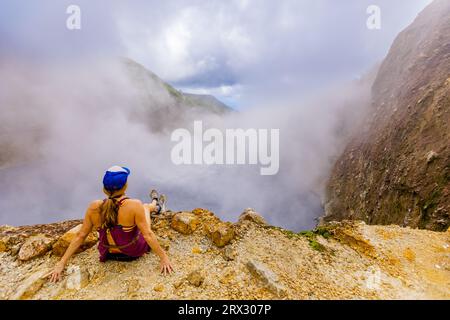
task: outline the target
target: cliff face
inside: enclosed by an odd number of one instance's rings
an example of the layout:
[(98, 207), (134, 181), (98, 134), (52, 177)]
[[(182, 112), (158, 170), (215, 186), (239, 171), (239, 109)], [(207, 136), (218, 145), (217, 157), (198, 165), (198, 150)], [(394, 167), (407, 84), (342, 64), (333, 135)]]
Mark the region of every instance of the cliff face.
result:
[(55, 284), (46, 281), (46, 275), (54, 266), (76, 232), (79, 221), (70, 221), (48, 225), (21, 227), (0, 226), (0, 299), (381, 299), (450, 299), (450, 232), (445, 233), (388, 226), (369, 226), (361, 222), (344, 222), (328, 224), (316, 230), (297, 234), (267, 225), (262, 217), (251, 211), (246, 211), (236, 223), (224, 223), (207, 210), (197, 208), (191, 212), (169, 213), (153, 219), (153, 228), (162, 246), (166, 249), (176, 271), (168, 276), (159, 275), (158, 258), (151, 253), (131, 262), (108, 261), (104, 263), (99, 262), (95, 234), (90, 235), (82, 247), (82, 251), (74, 256), (67, 267), (62, 281)]
[(419, 15), (412, 25), (399, 34), (382, 65), (372, 88), (372, 113), (361, 132), (350, 142), (334, 166), (327, 190), (326, 216), (325, 220), (360, 219), (372, 224), (395, 224), (435, 230), (446, 230), (450, 224), (450, 9), (450, 0), (436, 0)]

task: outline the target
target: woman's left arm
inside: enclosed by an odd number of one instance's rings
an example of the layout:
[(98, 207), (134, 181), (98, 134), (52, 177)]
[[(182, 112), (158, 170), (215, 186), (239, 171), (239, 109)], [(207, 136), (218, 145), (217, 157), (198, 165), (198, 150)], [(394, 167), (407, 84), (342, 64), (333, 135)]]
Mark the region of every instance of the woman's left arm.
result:
[(161, 247), (158, 241), (156, 236), (151, 228), (151, 219), (148, 215), (149, 220), (147, 220), (146, 215), (146, 209), (141, 203), (137, 203), (135, 209), (135, 221), (143, 236), (147, 243), (155, 254), (159, 256), (160, 260), (161, 273), (165, 275), (173, 272), (173, 268), (167, 255), (165, 251)]
[(82, 227), (70, 244), (65, 253), (61, 259), (56, 265), (54, 269), (49, 276), (51, 282), (56, 282), (61, 280), (61, 276), (68, 261), (71, 257), (78, 249), (84, 242), (86, 238), (92, 230), (93, 225), (90, 217), (91, 213), (95, 208), (99, 206), (95, 202), (91, 203), (86, 212)]

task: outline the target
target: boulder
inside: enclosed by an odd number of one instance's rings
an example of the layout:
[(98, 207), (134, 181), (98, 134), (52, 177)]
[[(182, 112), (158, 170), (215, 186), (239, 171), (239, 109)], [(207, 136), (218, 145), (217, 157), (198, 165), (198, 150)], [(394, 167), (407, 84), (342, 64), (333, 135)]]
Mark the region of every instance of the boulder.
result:
[(201, 219), (202, 228), (205, 235), (209, 236), (211, 233), (215, 231), (218, 225), (219, 224), (223, 222), (220, 219), (213, 215), (214, 216), (203, 216)]
[(171, 227), (175, 230), (183, 234), (187, 235), (193, 233), (197, 228), (199, 224), (199, 220), (195, 214), (188, 212), (178, 212), (172, 219), (171, 223)]
[(202, 270), (198, 269), (192, 272), (187, 276), (187, 280), (189, 283), (190, 284), (197, 287), (201, 286), (204, 281), (205, 278), (203, 274)]
[(203, 226), (203, 230), (206, 236), (211, 239), (214, 244), (219, 247), (222, 247), (228, 244), (232, 240), (233, 240), (235, 236), (235, 232), (233, 224), (228, 222), (223, 222), (218, 218), (213, 215), (202, 218), (202, 222)]
[(30, 237), (26, 240), (20, 248), (18, 255), (19, 260), (23, 261), (27, 261), (32, 259), (43, 255), (52, 249), (52, 245), (55, 241), (54, 239), (42, 234), (41, 234)]
[(229, 246), (224, 249), (223, 249), (222, 253), (222, 257), (227, 261), (232, 261), (236, 259), (237, 255), (237, 251), (233, 248), (230, 246)]
[(67, 268), (67, 276), (65, 284), (66, 289), (71, 290), (80, 290), (80, 289), (85, 287), (89, 282), (89, 275), (88, 271), (84, 268), (80, 268), (79, 266), (74, 266), (72, 265)]
[(281, 284), (279, 282), (278, 276), (263, 263), (257, 261), (249, 260), (246, 265), (248, 269), (252, 275), (260, 280), (266, 287), (266, 288), (279, 297), (284, 297), (287, 292), (285, 287)]
[(263, 225), (264, 226), (268, 225), (268, 224), (264, 218), (260, 215), (253, 209), (252, 208), (248, 208), (244, 210), (244, 211), (239, 217), (238, 223), (240, 224), (241, 223), (245, 221), (250, 221), (259, 225)]
[[(53, 254), (59, 256), (63, 255), (73, 239), (75, 238), (77, 234), (80, 230), (83, 225), (80, 224), (66, 232), (64, 235), (59, 238), (53, 246), (53, 251), (52, 249)], [(96, 244), (98, 240), (98, 236), (96, 232), (91, 232), (80, 247), (75, 253), (79, 253), (90, 248)]]
[(208, 234), (210, 238), (216, 246), (220, 247), (224, 247), (226, 245), (230, 243), (230, 241), (234, 239), (235, 236), (234, 225), (228, 222), (224, 223), (225, 222), (221, 222), (216, 224), (215, 224), (213, 228), (209, 230)]

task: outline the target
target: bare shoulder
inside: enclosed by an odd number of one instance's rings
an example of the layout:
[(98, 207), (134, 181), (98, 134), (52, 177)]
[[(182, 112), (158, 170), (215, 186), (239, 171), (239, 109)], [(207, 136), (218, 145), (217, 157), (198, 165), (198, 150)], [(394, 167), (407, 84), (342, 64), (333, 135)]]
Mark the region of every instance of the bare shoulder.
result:
[(88, 210), (91, 211), (98, 211), (98, 210), (102, 204), (104, 202), (101, 200), (95, 200), (91, 202), (90, 203), (88, 207)]
[(143, 205), (141, 201), (137, 199), (128, 199), (123, 206), (126, 211), (131, 212), (139, 212), (139, 211), (143, 210)]
[(95, 200), (90, 203), (89, 204), (86, 212), (85, 219), (89, 219), (87, 220), (95, 224), (98, 219), (100, 212), (100, 206), (102, 205), (103, 201), (101, 200)]
[(127, 201), (127, 205), (129, 205), (135, 207), (142, 207), (143, 205), (142, 201), (138, 199), (130, 199)]

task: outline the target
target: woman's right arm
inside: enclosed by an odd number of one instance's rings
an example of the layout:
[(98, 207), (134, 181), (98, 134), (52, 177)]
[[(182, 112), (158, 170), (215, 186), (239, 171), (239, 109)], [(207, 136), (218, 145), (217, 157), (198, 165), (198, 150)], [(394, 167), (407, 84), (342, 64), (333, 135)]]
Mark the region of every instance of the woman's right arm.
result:
[(68, 261), (71, 257), (78, 249), (84, 242), (86, 238), (92, 230), (93, 225), (91, 219), (91, 212), (98, 208), (98, 203), (96, 202), (91, 203), (86, 212), (82, 227), (70, 244), (65, 253), (61, 259), (57, 264), (49, 276), (51, 282), (56, 282), (61, 280), (61, 276)]

